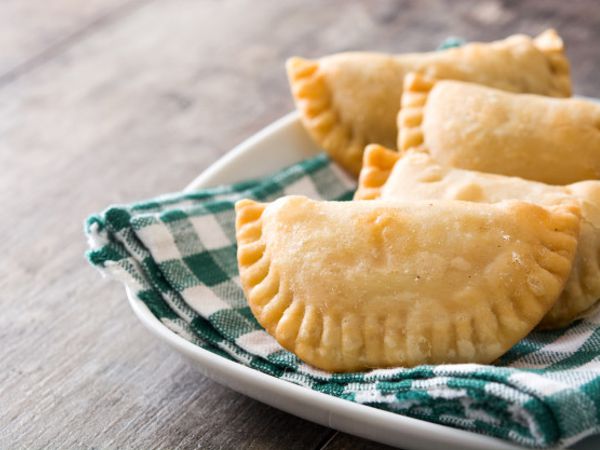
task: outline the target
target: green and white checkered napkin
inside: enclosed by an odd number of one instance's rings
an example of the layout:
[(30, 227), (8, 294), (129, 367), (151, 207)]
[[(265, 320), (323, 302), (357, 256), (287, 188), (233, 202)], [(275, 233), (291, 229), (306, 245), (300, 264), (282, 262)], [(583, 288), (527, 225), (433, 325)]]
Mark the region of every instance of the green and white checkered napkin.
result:
[(255, 321), (246, 303), (238, 277), (234, 223), (234, 202), (243, 198), (271, 201), (285, 194), (301, 194), (315, 199), (350, 200), (355, 185), (325, 155), (319, 155), (260, 180), (188, 193), (174, 194), (127, 206), (115, 206), (87, 219), (86, 230), (91, 248), (86, 255), (91, 263), (126, 284), (167, 328), (199, 346), (223, 357), (293, 383), (351, 401), (430, 421), (494, 436), (532, 447), (568, 445), (588, 435), (600, 432), (600, 314), (593, 315), (564, 330), (551, 332), (535, 332), (519, 343), (495, 365), (462, 364), (390, 369), (348, 374), (331, 374), (310, 367), (282, 348)]

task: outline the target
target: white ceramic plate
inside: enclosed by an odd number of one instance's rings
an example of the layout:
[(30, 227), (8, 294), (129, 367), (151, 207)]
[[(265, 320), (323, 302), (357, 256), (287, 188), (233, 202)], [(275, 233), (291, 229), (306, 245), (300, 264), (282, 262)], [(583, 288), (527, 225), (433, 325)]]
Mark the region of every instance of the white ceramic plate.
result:
[[(153, 334), (192, 361), (204, 375), (234, 390), (289, 413), (331, 428), (404, 449), (430, 449), (434, 448), (455, 449), (514, 449), (519, 448), (500, 440), (380, 410), (323, 394), (270, 376), (219, 356), (192, 344), (169, 330), (156, 319), (142, 302), (138, 300), (128, 290), (128, 296), (132, 309), (141, 321)], [(320, 151), (305, 132), (296, 113), (291, 113), (270, 125), (241, 144), (216, 162), (190, 184), (186, 189), (190, 190), (245, 180), (269, 174), (283, 167), (314, 155)], [(590, 438), (572, 447), (580, 450), (600, 448), (600, 439)]]

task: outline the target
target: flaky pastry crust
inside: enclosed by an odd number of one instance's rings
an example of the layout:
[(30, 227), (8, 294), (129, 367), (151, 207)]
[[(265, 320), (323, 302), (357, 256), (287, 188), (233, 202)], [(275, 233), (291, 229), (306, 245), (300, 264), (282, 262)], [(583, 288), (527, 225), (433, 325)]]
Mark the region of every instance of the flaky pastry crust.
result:
[(536, 95), (511, 93), (475, 84), (449, 80), (439, 80), (413, 73), (405, 77), (401, 109), (398, 115), (398, 147), (402, 152), (411, 149), (428, 152), (443, 165), (519, 177), (551, 184), (561, 185), (589, 179), (600, 179), (600, 104), (579, 99), (557, 99)]
[(373, 201), (340, 202), (319, 202), (292, 195), (267, 204), (244, 199), (236, 204), (236, 227), (240, 277), (250, 308), (259, 322), (282, 346), (313, 366), (334, 372), (355, 371), (383, 367), (466, 362), (491, 363), (530, 332), (556, 301), (570, 273), (579, 231), (579, 207), (571, 202), (547, 208), (521, 202), (505, 202), (492, 205), (453, 201), (407, 202)]

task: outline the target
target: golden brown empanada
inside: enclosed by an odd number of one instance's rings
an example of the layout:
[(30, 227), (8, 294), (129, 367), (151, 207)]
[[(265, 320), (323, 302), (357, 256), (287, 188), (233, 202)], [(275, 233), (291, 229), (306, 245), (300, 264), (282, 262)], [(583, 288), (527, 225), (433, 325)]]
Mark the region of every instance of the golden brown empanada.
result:
[(418, 74), (408, 74), (405, 79), (401, 110), (398, 116), (398, 148), (404, 151), (415, 148), (426, 151), (442, 164), (468, 169), (520, 177), (552, 184), (566, 184), (587, 179), (600, 179), (600, 104), (578, 99), (556, 99), (535, 95), (510, 93), (475, 84), (446, 80), (436, 81)]
[(431, 156), (423, 153), (410, 151), (403, 155), (375, 144), (366, 149), (355, 200), (378, 199), (409, 201), (428, 201), (433, 199), (460, 200), (487, 203), (494, 203), (509, 199), (516, 199), (545, 206), (560, 203), (566, 198), (573, 198), (580, 202), (582, 209), (582, 217), (578, 248), (571, 275), (559, 299), (540, 323), (540, 328), (546, 329), (563, 327), (585, 314), (600, 298), (600, 181), (585, 181), (566, 186), (555, 186), (517, 178), (446, 167), (435, 162)]
[(292, 58), (287, 62), (287, 70), (292, 92), (304, 125), (318, 145), (322, 147), (338, 162), (353, 174), (358, 175), (365, 144), (376, 143), (391, 147), (395, 147), (397, 136), (396, 117), (399, 109), (403, 78), (408, 72), (415, 71), (436, 77), (471, 81), (514, 92), (526, 92), (560, 97), (569, 96), (571, 91), (568, 61), (564, 53), (563, 42), (554, 30), (548, 30), (534, 39), (524, 35), (515, 35), (503, 40), (490, 43), (473, 43), (457, 48), (434, 52), (396, 55), (372, 53), (342, 53), (315, 60)]
[(549, 210), (527, 203), (512, 201), (495, 204), (479, 204), (455, 201), (403, 202), (384, 201), (320, 202), (292, 195), (267, 204), (244, 199), (236, 204), (236, 228), (240, 277), (251, 310), (261, 325), (285, 348), (292, 351), (307, 363), (328, 371), (353, 371), (379, 367), (468, 362), (489, 363), (505, 352), (532, 329), (556, 301), (570, 272), (579, 230), (579, 208), (574, 203), (555, 206)]

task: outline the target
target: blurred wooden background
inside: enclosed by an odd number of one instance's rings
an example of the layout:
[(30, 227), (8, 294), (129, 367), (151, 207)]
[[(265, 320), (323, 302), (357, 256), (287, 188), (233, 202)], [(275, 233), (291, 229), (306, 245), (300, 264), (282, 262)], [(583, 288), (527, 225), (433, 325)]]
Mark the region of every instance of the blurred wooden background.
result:
[(198, 448), (375, 449), (384, 447), (292, 417), (222, 387), (204, 377), (142, 328), (129, 309), (122, 286), (104, 281), (83, 259), (85, 245), (81, 224), (86, 215), (115, 202), (128, 202), (179, 189), (234, 145), (293, 108), (282, 65), (290, 55), (315, 56), (352, 49), (396, 52), (434, 49), (449, 34), (472, 40), (493, 40), (516, 32), (537, 33), (548, 27), (557, 27), (567, 44), (577, 94), (600, 97), (600, 4), (597, 0), (467, 1), (403, 1), (135, 0), (5, 0), (0, 3), (0, 199), (2, 210), (0, 250), (0, 448)]

